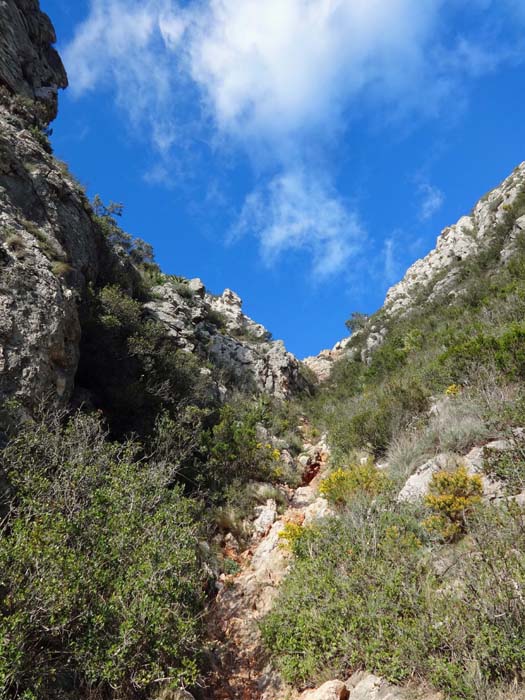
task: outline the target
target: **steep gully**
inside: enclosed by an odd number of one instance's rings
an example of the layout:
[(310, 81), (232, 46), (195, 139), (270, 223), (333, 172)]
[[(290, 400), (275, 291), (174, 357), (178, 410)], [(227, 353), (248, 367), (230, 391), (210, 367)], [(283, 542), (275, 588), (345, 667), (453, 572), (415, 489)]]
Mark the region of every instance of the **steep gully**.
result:
[(280, 534), (287, 523), (306, 525), (329, 512), (328, 502), (317, 495), (317, 486), (327, 466), (329, 450), (324, 437), (315, 443), (308, 441), (303, 425), (304, 446), (302, 486), (287, 490), (288, 507), (282, 515), (277, 514), (274, 503), (270, 502), (259, 510), (253, 541), (248, 548), (241, 552), (227, 546), (225, 554), (237, 561), (242, 568), (236, 576), (223, 576), (222, 587), (213, 604), (208, 621), (208, 635), (211, 640), (210, 659), (212, 669), (206, 680), (206, 686), (199, 697), (205, 700), (289, 700), (299, 695), (290, 695), (290, 688), (284, 688), (277, 674), (272, 670), (262, 646), (258, 623), (270, 609), (290, 563), (290, 553), (280, 545)]

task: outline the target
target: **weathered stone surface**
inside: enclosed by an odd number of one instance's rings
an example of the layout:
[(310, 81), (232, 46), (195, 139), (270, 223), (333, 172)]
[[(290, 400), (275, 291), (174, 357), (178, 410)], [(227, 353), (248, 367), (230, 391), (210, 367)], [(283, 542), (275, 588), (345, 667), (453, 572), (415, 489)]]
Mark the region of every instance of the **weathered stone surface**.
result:
[(378, 676), (364, 672), (358, 672), (347, 681), (346, 686), (350, 692), (349, 696), (349, 700), (408, 700), (409, 695), (399, 688), (390, 684)]
[(346, 349), (350, 340), (350, 336), (340, 341), (330, 350), (322, 350), (318, 355), (305, 358), (303, 362), (313, 373), (321, 383), (329, 378), (334, 363), (343, 357)]
[(398, 501), (416, 501), (422, 499), (427, 493), (434, 474), (440, 471), (448, 468), (452, 468), (454, 464), (451, 460), (451, 456), (447, 454), (441, 454), (426, 462), (417, 469), (415, 473), (410, 476), (403, 487), (398, 496)]
[(49, 122), (56, 116), (57, 104), (57, 90), (67, 86), (67, 76), (60, 57), (52, 46), (56, 40), (55, 31), (47, 15), (40, 11), (38, 0), (0, 0), (0, 82), (9, 88), (12, 92), (33, 99), (37, 99), (47, 106)]
[(80, 327), (78, 305), (88, 282), (94, 281), (99, 273), (100, 238), (88, 214), (89, 205), (80, 187), (60, 164), (51, 157), (28, 129), (22, 117), (13, 114), (4, 94), (0, 102), (0, 400), (15, 396), (29, 409), (43, 399), (58, 399), (64, 404), (72, 394), (79, 353)]
[(196, 295), (200, 297), (204, 297), (206, 293), (206, 288), (202, 281), (198, 278), (194, 278), (188, 281), (188, 287), (191, 293)]
[[(267, 330), (242, 313), (242, 301), (233, 291), (227, 290), (217, 298), (205, 292), (201, 280), (192, 280), (188, 283), (189, 295), (181, 295), (180, 290), (170, 282), (156, 287), (153, 291), (156, 299), (146, 304), (145, 309), (152, 317), (164, 325), (169, 336), (175, 339), (180, 348), (187, 351), (200, 353), (225, 371), (230, 383), (240, 387), (257, 390), (281, 398), (286, 398), (307, 387), (308, 383), (302, 373), (299, 361), (287, 351), (282, 341), (272, 341)], [(219, 314), (218, 318), (211, 313)]]
[(484, 459), (483, 454), (484, 450), (499, 452), (512, 448), (510, 442), (506, 440), (495, 440), (482, 447), (473, 448), (467, 455), (463, 456), (452, 454), (440, 454), (424, 463), (409, 477), (398, 496), (399, 501), (413, 501), (421, 500), (427, 493), (434, 474), (442, 470), (453, 469), (460, 465), (464, 465), (470, 475), (478, 474), (482, 480), (484, 498), (491, 499), (503, 497), (505, 492), (503, 483), (489, 478), (483, 471), (483, 465)]
[(275, 521), (277, 516), (277, 506), (274, 499), (268, 499), (265, 505), (255, 507), (255, 509), (257, 516), (253, 523), (254, 535), (259, 536), (264, 535), (268, 532)]
[(315, 690), (310, 690), (306, 691), (300, 696), (300, 700), (348, 700), (349, 696), (349, 691), (345, 684), (340, 681), (336, 680), (334, 681), (330, 681), (324, 684), (319, 688)]
[[(470, 215), (462, 217), (456, 224), (444, 230), (437, 239), (436, 248), (425, 257), (412, 265), (400, 282), (392, 287), (387, 293), (384, 308), (385, 313), (390, 316), (398, 315), (414, 305), (420, 292), (429, 287), (428, 300), (432, 300), (454, 286), (459, 263), (480, 251), (489, 240), (496, 226), (503, 222), (509, 208), (519, 193), (525, 182), (525, 163), (521, 163), (505, 181), (478, 202)], [(505, 260), (513, 246), (517, 233), (523, 229), (524, 223), (520, 218), (503, 246), (501, 258)]]

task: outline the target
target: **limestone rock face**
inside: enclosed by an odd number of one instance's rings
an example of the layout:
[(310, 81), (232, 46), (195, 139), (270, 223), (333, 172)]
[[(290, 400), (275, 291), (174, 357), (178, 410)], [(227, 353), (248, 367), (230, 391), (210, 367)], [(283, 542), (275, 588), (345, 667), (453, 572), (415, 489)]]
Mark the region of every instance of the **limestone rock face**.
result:
[(223, 316), (226, 329), (230, 333), (244, 334), (258, 340), (269, 340), (270, 334), (262, 325), (257, 323), (247, 316), (242, 311), (242, 300), (236, 293), (229, 289), (226, 289), (221, 296), (215, 297), (208, 294), (208, 301), (212, 309)]
[[(55, 398), (64, 403), (71, 397), (78, 362), (80, 330), (78, 305), (88, 283), (96, 278), (99, 268), (99, 238), (88, 213), (89, 205), (79, 185), (70, 177), (65, 168), (51, 157), (44, 146), (29, 129), (25, 119), (11, 110), (11, 99), (5, 92), (0, 95), (0, 400), (10, 397), (18, 398), (27, 408), (43, 399)], [(5, 13), (5, 3), (0, 6)]]
[(67, 86), (67, 76), (60, 57), (52, 45), (56, 42), (55, 31), (47, 15), (40, 11), (38, 0), (0, 0), (0, 82), (9, 88), (11, 92), (42, 101), (47, 106), (49, 122), (55, 118), (57, 109), (57, 90)]
[(485, 499), (503, 498), (506, 491), (502, 482), (490, 478), (483, 472), (484, 456), (484, 451), (493, 452), (505, 452), (513, 447), (508, 440), (494, 440), (482, 447), (475, 447), (467, 455), (463, 456), (452, 454), (440, 454), (424, 463), (409, 477), (398, 496), (399, 501), (415, 502), (424, 498), (427, 493), (434, 474), (442, 470), (452, 470), (460, 465), (465, 466), (470, 476), (477, 475), (481, 476), (483, 487), (483, 495)]
[[(385, 313), (390, 317), (402, 313), (415, 305), (419, 293), (430, 286), (428, 297), (430, 301), (454, 286), (458, 272), (458, 264), (480, 251), (489, 240), (496, 226), (504, 221), (507, 212), (525, 184), (525, 163), (521, 163), (506, 180), (478, 202), (470, 215), (464, 216), (454, 225), (443, 230), (437, 240), (436, 247), (428, 255), (411, 266), (402, 280), (387, 292), (384, 308)], [(520, 218), (502, 248), (501, 257), (503, 262), (511, 251), (516, 235), (525, 228), (525, 223)]]
[(303, 363), (310, 369), (320, 382), (326, 381), (329, 377), (334, 363), (343, 357), (350, 339), (349, 337), (340, 341), (330, 350), (323, 350), (316, 356), (311, 356), (304, 359)]
[(329, 681), (319, 688), (315, 690), (310, 690), (306, 691), (300, 696), (300, 700), (348, 700), (349, 696), (349, 692), (345, 684), (340, 681)]
[[(518, 166), (506, 180), (480, 200), (469, 215), (461, 217), (457, 223), (443, 230), (437, 239), (436, 246), (426, 257), (417, 261), (410, 267), (401, 281), (388, 290), (381, 313), (384, 320), (391, 321), (401, 317), (422, 304), (461, 293), (460, 279), (462, 263), (488, 246), (498, 225), (504, 223), (509, 210), (525, 186), (525, 162)], [(323, 350), (319, 355), (304, 359), (305, 365), (311, 369), (320, 381), (328, 380), (334, 362), (353, 352), (351, 338), (347, 337), (335, 345), (332, 350)], [(351, 337), (361, 346), (359, 359), (368, 365), (376, 349), (382, 345), (387, 333), (387, 327), (377, 324), (368, 323)], [(517, 219), (502, 245), (500, 253), (500, 263), (505, 264), (511, 256), (518, 236), (525, 231), (525, 215)]]
[(269, 332), (261, 325), (256, 323), (242, 312), (242, 300), (228, 288), (219, 298), (206, 292), (200, 280), (191, 280), (187, 285), (168, 282), (153, 289), (155, 300), (147, 303), (145, 307), (150, 316), (163, 324), (168, 335), (175, 339), (180, 348), (189, 352), (196, 352), (206, 357), (225, 372), (225, 383), (238, 387), (257, 390), (279, 398), (285, 398), (309, 386), (303, 374), (299, 361), (287, 351), (282, 341), (271, 341)]

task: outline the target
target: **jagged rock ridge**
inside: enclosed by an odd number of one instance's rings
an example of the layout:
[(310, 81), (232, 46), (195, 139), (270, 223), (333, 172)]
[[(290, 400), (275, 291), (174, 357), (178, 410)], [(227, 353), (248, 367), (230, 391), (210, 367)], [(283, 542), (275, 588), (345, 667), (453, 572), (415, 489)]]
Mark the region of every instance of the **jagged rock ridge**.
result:
[(144, 306), (152, 317), (163, 324), (168, 335), (175, 339), (179, 348), (189, 352), (198, 352), (229, 375), (230, 382), (235, 386), (250, 388), (281, 398), (286, 398), (298, 390), (307, 388), (308, 383), (302, 372), (300, 363), (292, 354), (287, 352), (282, 341), (271, 341), (269, 332), (242, 312), (242, 299), (235, 293), (227, 288), (221, 296), (214, 296), (207, 291), (200, 279), (193, 279), (185, 286), (168, 282), (153, 289), (154, 299)]
[[(517, 166), (511, 175), (479, 201), (469, 215), (461, 217), (457, 223), (443, 230), (437, 239), (436, 246), (428, 255), (414, 263), (407, 271), (402, 280), (388, 290), (384, 304), (379, 313), (383, 321), (372, 320), (352, 337), (364, 338), (364, 347), (361, 351), (361, 361), (368, 362), (375, 348), (379, 347), (386, 336), (387, 330), (383, 323), (403, 316), (419, 306), (459, 293), (462, 267), (468, 260), (488, 247), (492, 240), (495, 229), (502, 224), (517, 198), (522, 195), (525, 187), (525, 162)], [(320, 351), (319, 355), (303, 359), (304, 364), (311, 369), (320, 381), (328, 379), (334, 363), (349, 352), (351, 338), (347, 337), (336, 344), (333, 349)], [(503, 265), (512, 255), (517, 236), (525, 230), (525, 216), (521, 216), (516, 221), (503, 242), (500, 252), (500, 260)]]

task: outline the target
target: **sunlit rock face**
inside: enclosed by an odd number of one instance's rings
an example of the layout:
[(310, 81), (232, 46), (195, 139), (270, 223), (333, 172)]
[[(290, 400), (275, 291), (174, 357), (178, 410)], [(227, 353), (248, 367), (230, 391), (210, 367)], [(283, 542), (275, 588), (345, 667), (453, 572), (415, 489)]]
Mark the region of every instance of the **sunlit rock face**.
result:
[(439, 300), (443, 303), (461, 293), (461, 279), (465, 264), (474, 256), (488, 248), (500, 230), (504, 230), (504, 234), (496, 263), (503, 265), (511, 258), (518, 238), (525, 230), (525, 216), (514, 219), (508, 227), (507, 220), (518, 197), (522, 197), (525, 186), (525, 163), (521, 163), (500, 185), (479, 200), (469, 215), (461, 217), (457, 223), (443, 230), (437, 239), (436, 246), (428, 255), (414, 263), (407, 271), (402, 280), (389, 289), (379, 315), (368, 322), (350, 338), (346, 338), (336, 344), (332, 350), (324, 350), (316, 356), (303, 360), (321, 382), (329, 378), (334, 362), (354, 352), (356, 345), (360, 347), (358, 358), (365, 363), (369, 363), (374, 352), (382, 343), (387, 334), (388, 324), (427, 304)]
[[(402, 280), (387, 292), (384, 307), (385, 314), (391, 317), (408, 310), (416, 304), (422, 292), (428, 289), (427, 299), (431, 301), (447, 291), (455, 289), (461, 268), (461, 263), (482, 250), (489, 242), (497, 227), (504, 223), (506, 215), (525, 185), (525, 163), (521, 163), (506, 180), (480, 200), (469, 215), (463, 217), (455, 224), (443, 230), (437, 240), (436, 247), (427, 256), (413, 264), (408, 270)], [(523, 217), (516, 221), (503, 244), (501, 251), (502, 263), (509, 256), (518, 233), (525, 229), (525, 222)]]

